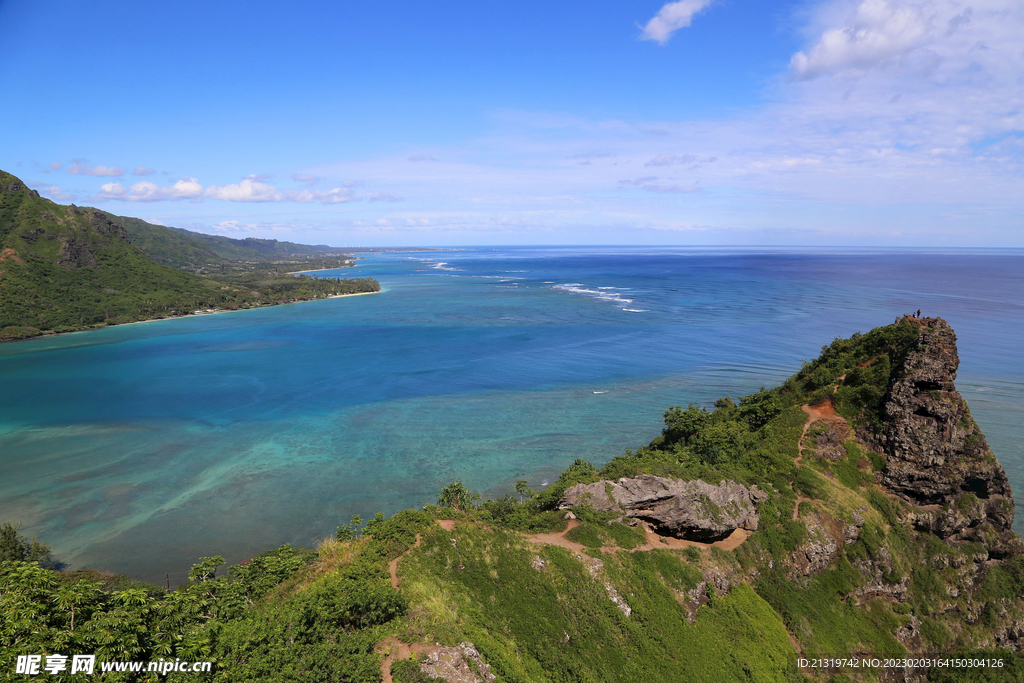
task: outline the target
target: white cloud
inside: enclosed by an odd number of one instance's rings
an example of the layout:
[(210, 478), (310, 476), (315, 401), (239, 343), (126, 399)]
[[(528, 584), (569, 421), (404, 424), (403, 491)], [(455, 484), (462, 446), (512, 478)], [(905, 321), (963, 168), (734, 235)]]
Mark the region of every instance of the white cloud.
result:
[(132, 185), (130, 189), (126, 189), (120, 182), (103, 184), (96, 198), (127, 201), (150, 202), (168, 200), (186, 200), (201, 201), (203, 194), (203, 186), (194, 178), (185, 178), (177, 181), (172, 186), (160, 186), (150, 181), (141, 181)]
[(127, 189), (119, 182), (103, 184), (97, 194), (97, 199), (142, 202), (186, 200), (200, 202), (206, 199), (235, 202), (277, 202), (318, 203), (326, 205), (345, 203), (358, 200), (349, 188), (335, 188), (328, 190), (283, 190), (258, 180), (255, 175), (236, 184), (204, 187), (196, 178), (184, 178), (167, 187), (148, 181), (139, 181)]
[(284, 194), (276, 188), (268, 184), (247, 178), (236, 184), (227, 185), (223, 187), (211, 186), (205, 189), (205, 196), (212, 199), (237, 202), (271, 202), (284, 201)]
[(692, 163), (698, 161), (695, 156), (688, 154), (679, 155), (673, 154), (660, 154), (643, 164), (646, 167), (669, 166), (677, 164)]
[(106, 177), (118, 177), (124, 175), (124, 169), (119, 167), (110, 167), (99, 165), (90, 165), (81, 163), (77, 159), (75, 163), (67, 168), (67, 173), (74, 175), (84, 175)]
[(368, 195), (368, 201), (373, 202), (383, 201), (386, 202), (398, 202), (404, 199), (400, 196), (395, 194), (375, 192)]
[(406, 160), (413, 162), (437, 162), (438, 159), (428, 154), (416, 154), (414, 155), (410, 155)]
[[(817, 42), (808, 52), (800, 51), (791, 59), (791, 68), (797, 77), (808, 78), (855, 69), (868, 69), (897, 60), (925, 44), (936, 30), (934, 16), (929, 16), (936, 6), (924, 7), (898, 0), (863, 0), (854, 10), (843, 26), (830, 28), (823, 32)], [(965, 17), (959, 16), (959, 23), (963, 22)], [(959, 24), (953, 23), (953, 30)]]
[(60, 170), (63, 166), (64, 165), (60, 162), (53, 162), (49, 165), (50, 169), (51, 169), (55, 171)]
[(295, 181), (303, 183), (310, 187), (314, 186), (318, 183), (320, 179), (318, 176), (298, 173), (294, 173), (291, 177)]
[(258, 230), (261, 226), (251, 223), (246, 223), (244, 224), (236, 220), (225, 220), (211, 227), (218, 233), (233, 232), (252, 232)]
[(693, 17), (711, 4), (714, 0), (678, 0), (680, 1), (666, 3), (659, 11), (643, 28), (642, 39), (655, 41), (661, 44), (665, 44), (676, 30), (690, 26)]
[(74, 193), (65, 191), (58, 186), (49, 184), (28, 182), (29, 187), (35, 189), (48, 198), (55, 201), (77, 201), (78, 195)]
[(133, 176), (147, 176), (155, 174), (157, 172), (153, 169), (145, 166), (137, 166), (133, 171)]

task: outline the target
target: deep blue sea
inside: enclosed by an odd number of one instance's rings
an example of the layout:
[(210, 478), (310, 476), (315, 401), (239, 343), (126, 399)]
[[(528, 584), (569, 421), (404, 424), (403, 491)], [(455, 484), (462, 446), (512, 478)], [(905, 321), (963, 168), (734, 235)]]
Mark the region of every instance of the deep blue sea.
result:
[(177, 585), (197, 557), (219, 554), (234, 562), (283, 543), (313, 545), (356, 512), (366, 516), (435, 501), (439, 488), (456, 477), (486, 495), (502, 494), (521, 478), (540, 488), (577, 457), (600, 463), (659, 434), (662, 413), (668, 406), (742, 395), (785, 379), (834, 338), (882, 325), (913, 309), (946, 318), (957, 331), (962, 362), (958, 385), (1010, 477), (1020, 503), (1024, 485), (1024, 251), (796, 251), (660, 248), (483, 248), (367, 255), (343, 276), (375, 276), (385, 289), (378, 294), (123, 326), (0, 346), (0, 520), (21, 520), (24, 530), (50, 543), (70, 567), (93, 566), (163, 583), (165, 571)]

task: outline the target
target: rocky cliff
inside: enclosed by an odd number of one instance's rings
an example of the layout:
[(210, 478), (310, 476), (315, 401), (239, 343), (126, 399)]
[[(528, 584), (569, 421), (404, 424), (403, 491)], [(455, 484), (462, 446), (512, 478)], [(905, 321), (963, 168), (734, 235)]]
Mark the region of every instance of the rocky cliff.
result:
[(1014, 507), (1007, 476), (989, 448), (985, 438), (954, 384), (959, 364), (955, 332), (943, 318), (917, 318), (906, 315), (899, 323), (917, 326), (919, 333), (901, 365), (895, 367), (884, 407), (884, 432), (881, 440), (887, 456), (882, 481), (887, 488), (908, 501), (924, 507), (916, 517), (916, 525), (946, 538), (954, 537), (989, 541), (988, 545), (1002, 545), (995, 538), (1009, 534), (1013, 519)]

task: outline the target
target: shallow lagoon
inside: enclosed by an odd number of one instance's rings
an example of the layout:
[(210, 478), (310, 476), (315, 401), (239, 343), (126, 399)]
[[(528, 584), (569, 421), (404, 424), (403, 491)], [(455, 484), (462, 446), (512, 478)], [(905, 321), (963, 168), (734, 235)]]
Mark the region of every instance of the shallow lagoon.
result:
[(578, 456), (600, 463), (657, 435), (665, 407), (746, 393), (783, 380), (833, 338), (890, 322), (899, 314), (918, 309), (947, 318), (958, 332), (962, 363), (958, 384), (1013, 483), (1018, 502), (1024, 487), (1024, 251), (910, 253), (607, 248), (503, 248), (369, 255), (344, 274), (375, 276), (385, 288), (380, 294), (125, 326), (0, 346), (0, 520), (16, 519), (53, 546), (69, 565), (105, 568), (160, 582), (168, 571), (176, 584), (198, 556), (220, 554), (234, 562), (281, 543), (312, 544), (356, 512), (364, 516), (432, 502), (440, 486), (459, 476), (473, 489), (497, 496), (522, 477), (539, 487)]

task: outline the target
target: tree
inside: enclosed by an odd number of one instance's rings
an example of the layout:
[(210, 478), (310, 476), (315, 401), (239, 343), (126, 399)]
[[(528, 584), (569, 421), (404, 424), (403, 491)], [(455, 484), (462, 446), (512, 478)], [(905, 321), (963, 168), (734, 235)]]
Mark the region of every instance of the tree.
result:
[(739, 457), (743, 449), (745, 437), (749, 434), (742, 424), (738, 422), (723, 422), (706, 427), (692, 437), (689, 446), (702, 463), (711, 465), (734, 461)]
[(34, 562), (50, 568), (54, 563), (50, 547), (34, 538), (28, 539), (19, 534), (19, 524), (7, 522), (0, 526), (0, 561)]
[(472, 495), (463, 483), (456, 479), (450, 484), (443, 488), (439, 496), (437, 504), (439, 507), (452, 508), (461, 511), (468, 511), (472, 506), (472, 501), (480, 497)]
[(525, 479), (517, 481), (515, 486), (515, 490), (520, 496), (520, 503), (523, 503), (524, 497), (528, 495), (532, 498), (533, 491), (529, 488), (528, 483)]
[(350, 524), (337, 527), (336, 535), (336, 539), (340, 541), (346, 541), (356, 539), (360, 537), (362, 531), (358, 528), (364, 524), (361, 515), (356, 514), (351, 519)]
[(749, 424), (751, 429), (756, 431), (766, 424), (781, 412), (782, 406), (775, 392), (769, 391), (762, 386), (758, 392), (742, 398), (740, 404), (740, 414)]
[(731, 396), (727, 396), (717, 399), (714, 403), (714, 407), (717, 409), (728, 409), (735, 408), (736, 405)]
[(665, 428), (663, 434), (666, 445), (671, 445), (680, 442), (687, 442), (691, 437), (699, 432), (710, 422), (711, 416), (706, 410), (699, 406), (691, 403), (684, 411), (680, 406), (672, 406), (664, 415)]

